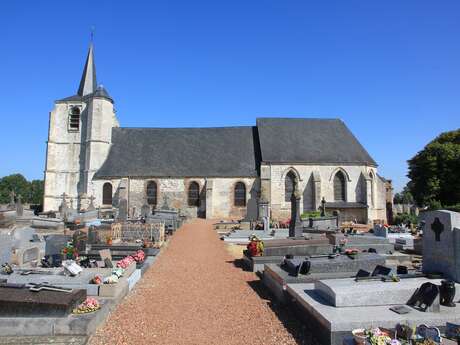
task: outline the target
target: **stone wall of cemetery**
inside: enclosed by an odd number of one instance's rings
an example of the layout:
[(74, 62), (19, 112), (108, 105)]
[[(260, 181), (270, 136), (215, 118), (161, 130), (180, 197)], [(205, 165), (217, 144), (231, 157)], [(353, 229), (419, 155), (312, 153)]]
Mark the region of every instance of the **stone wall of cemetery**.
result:
[[(295, 173), (299, 181), (299, 188), (302, 194), (301, 203), (301, 212), (311, 210), (317, 210), (320, 206), (321, 199), (324, 197), (327, 202), (334, 202), (333, 178), (338, 171), (342, 171), (346, 178), (346, 201), (363, 203), (369, 205), (367, 215), (363, 215), (363, 212), (359, 210), (350, 210), (346, 213), (356, 212), (356, 218), (364, 221), (377, 219), (386, 219), (385, 202), (385, 189), (383, 181), (377, 175), (377, 168), (368, 166), (346, 165), (339, 166), (335, 165), (266, 165), (261, 168), (269, 177), (265, 176), (269, 181), (269, 188), (264, 188), (267, 192), (266, 198), (271, 201), (271, 210), (272, 218), (280, 220), (285, 219), (290, 217), (291, 204), (290, 201), (285, 201), (285, 181), (287, 173), (291, 170)], [(351, 218), (352, 214), (346, 216)]]

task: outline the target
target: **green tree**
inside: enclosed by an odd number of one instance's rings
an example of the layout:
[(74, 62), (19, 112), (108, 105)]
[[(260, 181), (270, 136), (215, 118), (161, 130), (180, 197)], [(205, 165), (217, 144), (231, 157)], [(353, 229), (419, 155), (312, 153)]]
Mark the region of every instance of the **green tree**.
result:
[(414, 203), (414, 199), (409, 189), (408, 185), (407, 184), (400, 193), (396, 193), (394, 196), (394, 198), (393, 202), (396, 204), (412, 204)]
[(32, 204), (41, 204), (43, 203), (44, 191), (44, 184), (43, 180), (32, 180), (30, 183), (30, 197), (29, 202)]
[(408, 161), (409, 165), (409, 171), (408, 176), (411, 180), (409, 184), (409, 189), (418, 205), (423, 206), (437, 201), (444, 205), (452, 205), (460, 203), (460, 129), (443, 133), (436, 138), (427, 145), (411, 159)]
[(23, 175), (19, 174), (11, 174), (13, 175), (6, 176), (0, 179), (0, 203), (8, 203), (10, 200), (10, 192), (13, 191), (18, 195), (22, 195), (23, 201), (28, 201), (30, 194), (30, 185)]

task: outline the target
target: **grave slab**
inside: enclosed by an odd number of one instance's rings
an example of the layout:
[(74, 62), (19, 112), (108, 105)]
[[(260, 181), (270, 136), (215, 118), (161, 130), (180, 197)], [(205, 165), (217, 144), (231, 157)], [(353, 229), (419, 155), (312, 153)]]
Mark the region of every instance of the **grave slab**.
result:
[[(316, 292), (329, 304), (336, 307), (380, 306), (381, 305), (405, 305), (417, 288), (426, 282), (430, 282), (439, 285), (441, 284), (441, 279), (431, 279), (423, 278), (414, 278), (402, 279), (398, 282), (366, 281), (356, 281), (353, 279), (345, 279), (323, 280), (315, 282), (314, 285)], [(460, 286), (457, 285), (455, 301), (460, 298)]]
[(26, 288), (19, 289), (17, 288), (8, 288), (2, 287), (0, 290), (0, 315), (3, 317), (7, 316), (11, 317), (30, 316), (63, 316), (69, 314), (76, 306), (84, 301), (86, 297), (86, 290), (76, 289), (69, 293), (43, 290), (38, 292), (33, 292)]
[(141, 278), (141, 271), (140, 269), (136, 269), (131, 276), (127, 279), (128, 281), (128, 290), (131, 291)]
[(341, 308), (337, 308), (328, 304), (314, 289), (311, 284), (288, 284), (286, 288), (286, 292), (292, 302), (292, 307), (309, 327), (313, 330), (314, 334), (322, 344), (340, 345), (345, 337), (350, 336), (353, 329), (379, 327), (393, 329), (397, 323), (408, 324), (411, 326), (423, 324), (430, 326), (435, 326), (443, 330), (445, 326), (446, 322), (460, 323), (460, 304), (453, 308), (441, 306), (440, 313), (424, 312), (411, 308), (408, 314), (401, 315), (389, 310), (389, 306), (345, 307)]

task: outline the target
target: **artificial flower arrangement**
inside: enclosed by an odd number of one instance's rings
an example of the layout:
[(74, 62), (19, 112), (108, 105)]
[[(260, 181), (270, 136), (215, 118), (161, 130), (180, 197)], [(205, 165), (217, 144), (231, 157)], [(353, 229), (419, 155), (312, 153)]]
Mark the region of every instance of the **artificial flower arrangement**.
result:
[(139, 250), (135, 253), (137, 254), (132, 255), (133, 259), (138, 263), (140, 263), (144, 261), (145, 259), (145, 255), (144, 251), (140, 250)]
[(121, 268), (126, 269), (131, 263), (135, 261), (133, 257), (132, 256), (128, 256), (118, 261), (116, 266)]
[(75, 260), (77, 257), (78, 259), (78, 252), (74, 246), (69, 242), (63, 249), (62, 252), (66, 259), (71, 260)]
[(392, 338), (390, 332), (379, 328), (374, 328), (370, 329), (357, 329), (352, 331), (356, 344), (361, 345), (401, 345), (400, 341)]
[(103, 283), (103, 279), (101, 275), (95, 275), (91, 280), (90, 282), (91, 284), (95, 284), (99, 285)]
[(354, 329), (352, 332), (356, 345), (407, 345), (411, 344), (424, 345), (438, 345), (442, 341), (439, 330), (435, 327), (428, 327), (423, 324), (416, 327), (410, 327), (406, 325), (397, 324), (396, 328), (396, 332), (380, 328), (364, 329)]
[(94, 298), (91, 297), (87, 297), (85, 301), (76, 307), (72, 312), (74, 314), (83, 314), (92, 312), (96, 311), (100, 309), (100, 305), (98, 301)]
[(140, 250), (139, 250), (133, 255), (131, 255), (126, 257), (122, 259), (117, 262), (117, 267), (119, 267), (125, 269), (129, 266), (132, 262), (141, 263), (145, 260), (145, 255), (144, 251)]

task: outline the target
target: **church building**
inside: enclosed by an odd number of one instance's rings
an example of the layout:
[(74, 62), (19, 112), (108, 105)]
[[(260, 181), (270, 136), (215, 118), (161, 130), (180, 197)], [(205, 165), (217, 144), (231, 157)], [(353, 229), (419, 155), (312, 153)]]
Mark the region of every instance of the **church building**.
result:
[(44, 211), (58, 210), (64, 193), (74, 201), (74, 205), (84, 209), (90, 197), (101, 211), (115, 209), (122, 198), (127, 201), (129, 216), (138, 217), (143, 206), (148, 205), (153, 211), (165, 203), (189, 216), (213, 219), (257, 219), (260, 215), (260, 204), (268, 205), (273, 220), (284, 220), (290, 217), (291, 197), (296, 182), (301, 194), (301, 212), (318, 210), (324, 197), (327, 212), (338, 212), (342, 221), (353, 220), (365, 223), (375, 220), (386, 220), (386, 203), (387, 181), (377, 174), (377, 164), (340, 119), (291, 118), (258, 118), (253, 126), (205, 128), (134, 128), (120, 127), (114, 107), (114, 101), (106, 90), (97, 84), (93, 47), (91, 43), (77, 94), (57, 101), (50, 114), (45, 173)]

